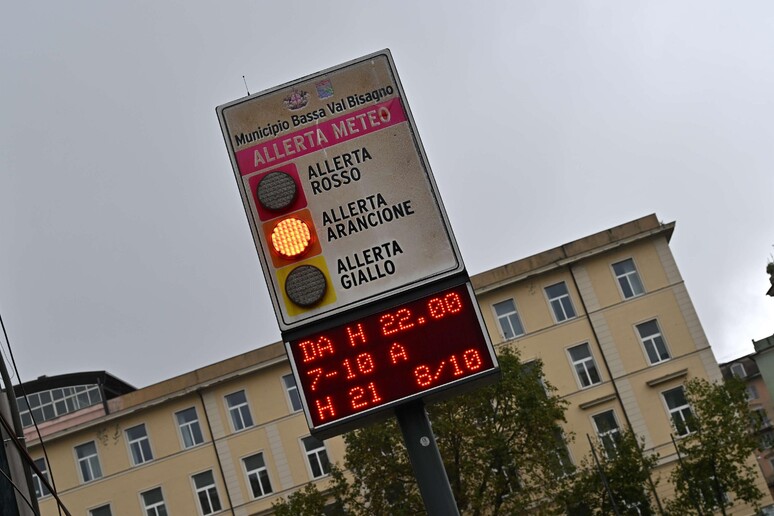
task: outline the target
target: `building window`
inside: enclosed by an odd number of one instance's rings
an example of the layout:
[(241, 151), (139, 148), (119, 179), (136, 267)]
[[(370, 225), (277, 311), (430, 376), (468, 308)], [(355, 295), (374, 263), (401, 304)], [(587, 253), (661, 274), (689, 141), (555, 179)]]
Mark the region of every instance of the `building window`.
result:
[(676, 431), (679, 436), (684, 436), (695, 431), (695, 424), (693, 420), (693, 414), (685, 396), (683, 387), (681, 386), (661, 393), (664, 399), (668, 409), (669, 414), (671, 418)]
[(644, 347), (650, 364), (654, 365), (667, 360), (671, 357), (670, 356), (663, 337), (660, 331), (658, 324), (656, 320), (652, 320), (641, 324), (636, 325), (637, 330), (641, 341)]
[(314, 479), (327, 475), (330, 471), (330, 465), (327, 453), (323, 443), (314, 437), (310, 436), (302, 439), (303, 444), (312, 476), (313, 480)]
[(247, 402), (245, 392), (244, 390), (225, 396), (231, 418), (232, 424), (235, 431), (239, 431), (249, 427), (253, 426), (253, 422)]
[(302, 404), (299, 391), (294, 378), (292, 374), (289, 374), (282, 377), (283, 381), (290, 403), (292, 410), (295, 412), (302, 410)]
[(504, 339), (508, 340), (524, 334), (524, 330), (518, 314), (516, 310), (514, 299), (509, 299), (499, 303), (495, 303), (493, 307)]
[(146, 516), (167, 516), (167, 513), (161, 488), (158, 487), (142, 493), (141, 496), (143, 503)]
[(108, 504), (89, 510), (89, 516), (112, 516), (111, 506)]
[(634, 263), (632, 259), (628, 259), (614, 264), (612, 266), (620, 287), (624, 299), (627, 299), (644, 294), (644, 289)]
[(73, 386), (53, 389), (30, 394), (25, 397), (17, 397), (17, 403), (21, 420), (24, 427), (33, 426), (33, 420), (38, 423), (56, 418), (60, 416), (102, 402), (101, 388), (95, 384), (89, 385)]
[(551, 306), (556, 323), (577, 317), (570, 297), (565, 282), (561, 282), (545, 288), (545, 292)]
[(205, 516), (212, 514), (221, 510), (221, 505), (212, 472), (211, 470), (192, 476), (197, 497), (199, 502), (201, 513)]
[(555, 428), (553, 432), (556, 443), (556, 447), (554, 451), (561, 472), (563, 476), (572, 473), (574, 469), (574, 465), (562, 431), (560, 428)]
[(262, 452), (242, 459), (246, 471), (253, 498), (258, 498), (272, 493), (272, 488)]
[(588, 342), (568, 349), (572, 364), (580, 385), (584, 388), (600, 383), (601, 379), (598, 372), (597, 367), (591, 353)]
[(149, 440), (144, 423), (126, 430), (126, 435), (129, 447), (133, 465), (140, 465), (153, 459), (153, 457)]
[[(39, 499), (50, 494), (49, 490), (35, 471), (32, 471), (32, 480), (36, 497)], [(45, 458), (34, 459), (34, 464), (40, 471), (45, 481), (50, 482), (49, 474), (48, 473)]]
[(746, 386), (746, 396), (748, 401), (750, 400), (754, 400), (759, 398), (759, 395), (756, 386), (752, 384), (750, 384)]
[(753, 425), (753, 430), (757, 431), (762, 430), (768, 428), (772, 426), (772, 422), (768, 417), (766, 410), (762, 406), (751, 410), (751, 417)]
[(88, 482), (102, 477), (102, 472), (96, 448), (95, 442), (93, 441), (75, 447), (75, 450), (78, 464), (83, 482)]
[[(761, 450), (766, 450), (772, 448), (774, 445), (774, 433), (771, 429), (767, 429), (761, 433), (759, 437), (759, 441), (758, 448)], [(770, 422), (768, 424), (770, 427)]]
[(733, 376), (740, 379), (744, 379), (746, 377), (746, 373), (744, 365), (740, 363), (735, 363), (730, 366), (731, 372)]
[(608, 457), (613, 457), (616, 452), (617, 444), (620, 438), (620, 429), (613, 410), (611, 410), (592, 416), (592, 418), (599, 438)]
[(535, 369), (537, 366), (536, 360), (530, 360), (523, 363), (521, 367), (521, 375), (527, 377), (534, 376), (545, 394), (549, 396), (549, 391), (544, 378), (542, 374), (535, 374)]
[(505, 498), (521, 490), (523, 485), (521, 481), (521, 476), (517, 467), (513, 466), (502, 466), (491, 468), (492, 473), (497, 477), (496, 484), (504, 491), (501, 496)]
[(184, 448), (189, 448), (200, 444), (204, 442), (203, 436), (197, 413), (195, 407), (191, 407), (175, 414), (182, 439)]

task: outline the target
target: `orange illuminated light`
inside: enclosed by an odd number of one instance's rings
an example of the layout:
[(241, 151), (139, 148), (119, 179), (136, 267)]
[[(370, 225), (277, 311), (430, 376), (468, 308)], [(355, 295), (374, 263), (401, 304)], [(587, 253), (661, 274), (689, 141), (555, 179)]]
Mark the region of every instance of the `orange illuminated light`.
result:
[(276, 225), (271, 234), (272, 244), (277, 253), (286, 258), (294, 258), (304, 254), (311, 245), (312, 237), (311, 232), (307, 224), (302, 220), (295, 218), (288, 218), (281, 221)]

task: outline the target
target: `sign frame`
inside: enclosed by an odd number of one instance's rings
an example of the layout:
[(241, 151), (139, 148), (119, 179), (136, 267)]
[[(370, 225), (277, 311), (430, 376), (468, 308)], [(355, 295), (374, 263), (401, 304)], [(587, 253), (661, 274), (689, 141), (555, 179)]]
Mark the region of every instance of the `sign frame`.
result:
[[(294, 338), (284, 337), (285, 348), (303, 407), (306, 420), (311, 433), (322, 440), (387, 418), (393, 414), (393, 410), (408, 403), (419, 400), (425, 403), (437, 402), (495, 382), (500, 377), (500, 367), (495, 350), (485, 326), (480, 308), (470, 281), (457, 279), (439, 282), (429, 287), (416, 289), (409, 295), (400, 296), (386, 303), (380, 303), (368, 310), (360, 312), (359, 317), (343, 319), (339, 319), (338, 324), (325, 324), (317, 334), (339, 327), (355, 325), (360, 321), (403, 307), (410, 304), (453, 289), (465, 289), (469, 297), (474, 318), (481, 332), (482, 343), (488, 355), (486, 359), (490, 361), (492, 366), (460, 378), (448, 380), (424, 389), (418, 388), (412, 393), (321, 424), (315, 424), (308, 401), (312, 397), (306, 391), (300, 375), (297, 353), (294, 353), (292, 341), (310, 337), (310, 334), (296, 334)], [(428, 343), (426, 345), (444, 348), (442, 343)]]
[[(413, 290), (455, 276), (465, 275), (465, 266), (418, 132), (390, 51), (385, 49), (219, 106), (216, 110), (256, 248), (281, 332), (312, 331), (328, 318), (347, 314), (351, 311), (389, 300), (397, 296), (410, 294)], [(276, 267), (272, 265), (272, 257), (266, 242), (266, 236), (262, 231), (262, 222), (258, 215), (252, 195), (246, 186), (245, 173), (241, 172), (237, 153), (253, 147), (237, 149), (234, 144), (232, 131), (229, 124), (229, 113), (235, 109), (247, 109), (248, 103), (254, 103), (259, 106), (262, 100), (282, 92), (293, 91), (300, 86), (358, 66), (372, 66), (376, 59), (386, 59), (388, 71), (397, 91), (395, 96), (405, 116), (405, 121), (413, 148), (403, 152), (413, 152), (423, 173), (421, 179), (428, 190), (426, 196), (434, 204), (428, 208), (443, 233), (445, 260), (442, 265), (437, 267), (430, 261), (428, 272), (407, 282), (396, 277), (395, 282), (384, 284), (383, 288), (347, 302), (329, 301), (323, 306), (292, 315), (288, 313), (288, 302), (285, 298)], [(337, 258), (330, 256), (327, 265), (329, 270), (336, 265)], [(328, 150), (341, 143), (321, 147)], [(317, 263), (325, 259), (325, 248), (321, 256)], [(282, 162), (296, 165), (293, 159)], [(327, 278), (332, 281), (332, 272)]]

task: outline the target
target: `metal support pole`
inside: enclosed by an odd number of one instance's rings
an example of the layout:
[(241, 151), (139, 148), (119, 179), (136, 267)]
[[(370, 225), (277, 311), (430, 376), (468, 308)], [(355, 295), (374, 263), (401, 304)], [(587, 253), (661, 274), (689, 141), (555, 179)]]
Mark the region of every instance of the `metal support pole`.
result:
[(423, 402), (421, 400), (397, 407), (395, 410), (396, 414), (421, 495), (423, 499), (428, 516), (460, 516), (452, 491)]
[(589, 442), (592, 454), (597, 470), (599, 476), (603, 484), (603, 486), (608, 496), (611, 503), (611, 507), (613, 510), (615, 515), (618, 516), (620, 515), (615, 499), (609, 485), (605, 474), (598, 458), (594, 444), (589, 434), (586, 434)]
[(691, 478), (689, 478), (688, 473), (685, 468), (681, 452), (673, 434), (669, 434), (677, 454), (679, 464), (683, 469), (683, 477), (687, 485), (688, 493), (689, 498), (694, 504), (697, 510), (697, 514), (700, 516), (703, 516), (703, 513), (697, 499), (694, 496), (693, 482)]

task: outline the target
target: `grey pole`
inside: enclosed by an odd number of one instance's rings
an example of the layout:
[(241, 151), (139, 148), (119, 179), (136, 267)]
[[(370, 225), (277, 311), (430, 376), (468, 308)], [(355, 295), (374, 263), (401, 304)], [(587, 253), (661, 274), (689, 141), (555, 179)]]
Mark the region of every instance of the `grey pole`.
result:
[(395, 411), (403, 436), (411, 463), (428, 516), (460, 516), (450, 485), (423, 402), (421, 400), (397, 407)]

